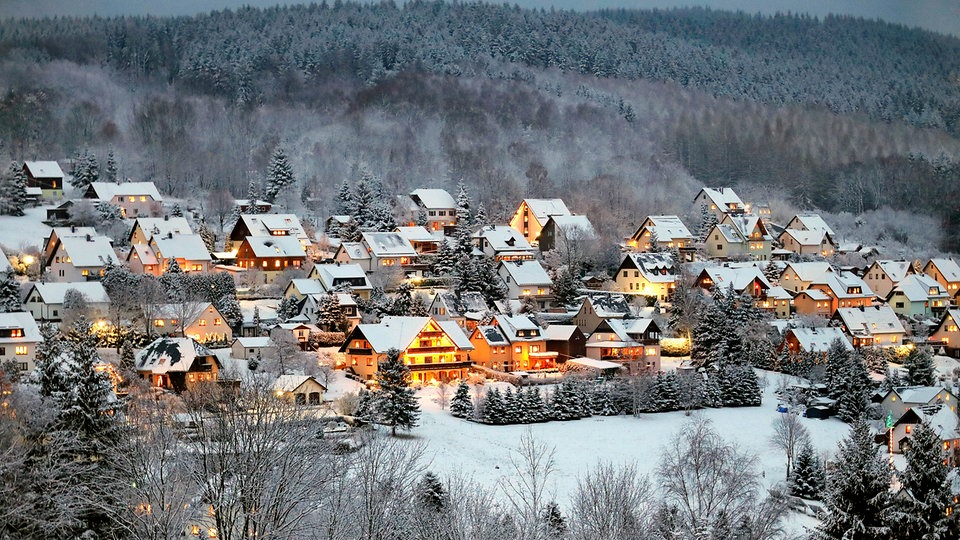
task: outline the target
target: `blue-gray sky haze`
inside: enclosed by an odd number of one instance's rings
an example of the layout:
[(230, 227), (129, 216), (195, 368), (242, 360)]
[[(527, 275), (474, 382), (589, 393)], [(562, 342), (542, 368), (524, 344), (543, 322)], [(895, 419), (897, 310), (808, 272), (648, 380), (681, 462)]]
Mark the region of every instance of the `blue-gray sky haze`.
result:
[[(580, 0), (514, 0), (519, 6), (583, 10), (620, 7), (644, 9), (695, 6), (708, 6), (716, 9), (768, 14), (779, 12), (807, 13), (818, 17), (832, 13), (851, 15), (872, 19), (877, 18), (890, 22), (919, 27), (960, 37), (960, 1), (956, 0), (596, 0), (587, 2)], [(122, 15), (191, 15), (218, 9), (246, 6), (265, 7), (281, 4), (294, 4), (303, 2), (276, 0), (0, 0), (0, 18), (13, 17), (36, 17), (66, 15), (99, 15), (103, 16)]]

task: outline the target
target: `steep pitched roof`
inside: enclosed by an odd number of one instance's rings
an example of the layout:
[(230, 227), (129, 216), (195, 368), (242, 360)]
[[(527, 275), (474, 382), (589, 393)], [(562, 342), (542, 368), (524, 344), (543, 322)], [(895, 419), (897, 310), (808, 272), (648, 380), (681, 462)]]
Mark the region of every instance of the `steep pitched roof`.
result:
[(0, 273), (4, 273), (7, 272), (12, 271), (12, 266), (11, 266), (7, 257), (0, 248)]
[(296, 278), (291, 280), (288, 287), (293, 286), (303, 295), (318, 294), (325, 294), (325, 290), (321, 283), (317, 280), (304, 278)]
[(294, 214), (242, 214), (240, 218), (249, 233), (250, 236), (270, 236), (277, 232), (285, 232), (287, 236), (294, 237), (303, 240), (308, 240), (308, 237), (303, 228), (298, 217)]
[(709, 266), (704, 268), (703, 272), (708, 276), (718, 289), (726, 289), (732, 285), (735, 291), (742, 292), (756, 279), (768, 289), (772, 286), (771, 285), (760, 269), (754, 266), (732, 267)]
[(66, 292), (72, 289), (77, 291), (84, 295), (89, 303), (109, 303), (110, 300), (105, 289), (101, 283), (97, 281), (91, 281), (89, 282), (75, 282), (77, 283), (63, 282), (35, 283), (31, 288), (31, 292), (36, 291), (39, 295), (42, 301), (47, 304), (61, 304), (63, 303)]
[(219, 367), (220, 363), (212, 351), (192, 338), (182, 338), (160, 337), (137, 354), (135, 367), (139, 371), (149, 371), (156, 374), (160, 374), (172, 372), (187, 372), (192, 368), (197, 358), (202, 357), (211, 360)]
[(160, 258), (166, 259), (172, 257), (176, 259), (184, 259), (188, 261), (208, 261), (212, 260), (209, 252), (201, 236), (194, 234), (182, 234), (171, 237), (166, 237), (154, 236), (152, 241)]
[[(847, 298), (861, 298), (867, 296), (875, 296), (873, 292), (870, 288), (862, 279), (851, 272), (844, 271), (839, 274), (833, 273), (826, 274), (822, 283), (826, 284), (836, 298), (840, 299)], [(861, 292), (849, 292), (857, 290)]]
[(586, 216), (582, 215), (551, 215), (547, 221), (553, 221), (556, 228), (570, 234), (576, 231), (580, 231), (584, 236), (589, 237), (595, 236), (595, 231), (592, 224)]
[(396, 232), (364, 232), (362, 235), (364, 244), (371, 250), (372, 254), (378, 257), (415, 257), (417, 254), (409, 241), (402, 235)]
[(785, 229), (780, 236), (781, 240), (786, 235), (790, 236), (798, 243), (803, 246), (819, 246), (825, 239), (825, 238), (829, 240), (829, 233), (821, 230), (811, 230)]
[(443, 292), (438, 294), (433, 302), (442, 302), (446, 310), (446, 315), (452, 317), (459, 317), (469, 313), (478, 314), (485, 312), (489, 309), (483, 296), (477, 292), (463, 292), (458, 300), (456, 294), (452, 292)]
[(790, 262), (784, 270), (791, 269), (795, 272), (801, 281), (808, 282), (822, 282), (825, 278), (826, 274), (835, 272), (828, 262), (814, 261), (812, 262)]
[(153, 236), (162, 237), (166, 237), (170, 235), (185, 235), (194, 234), (186, 218), (182, 217), (171, 216), (163, 218), (154, 218), (140, 217), (136, 219), (133, 227), (134, 231), (138, 226), (142, 230), (148, 242)]
[(951, 282), (960, 281), (960, 265), (951, 259), (943, 258), (932, 258), (929, 263), (934, 264), (946, 281)]
[(572, 215), (562, 199), (556, 198), (551, 199), (523, 199), (530, 211), (541, 225), (545, 224), (549, 216), (568, 215)]
[(766, 240), (769, 237), (766, 228), (759, 216), (752, 214), (743, 214), (735, 215), (727, 214), (722, 221), (723, 223), (732, 224), (744, 238), (749, 238), (755, 229), (759, 229)]
[(787, 334), (792, 334), (797, 340), (803, 350), (809, 352), (824, 353), (828, 351), (835, 340), (839, 339), (847, 351), (855, 350), (841, 329), (836, 327), (825, 327), (823, 328), (791, 328), (787, 330)]
[(713, 231), (716, 231), (720, 233), (728, 243), (743, 243), (747, 241), (746, 237), (744, 236), (736, 226), (726, 223), (719, 223), (713, 226)]
[(911, 302), (923, 302), (927, 301), (931, 298), (949, 298), (949, 294), (943, 286), (931, 277), (925, 274), (912, 274), (905, 277), (891, 292), (889, 297), (894, 296), (897, 292), (901, 293)]
[(638, 269), (647, 281), (668, 283), (676, 280), (675, 269), (675, 262), (672, 255), (668, 253), (630, 253), (625, 255), (621, 263), (619, 268), (623, 269), (627, 264)]
[(433, 233), (422, 226), (401, 226), (396, 228), (396, 232), (411, 242), (434, 242), (438, 243), (443, 241), (443, 235)]
[(159, 264), (157, 257), (152, 248), (146, 244), (133, 244), (128, 254), (127, 259), (128, 263), (134, 256), (144, 265), (155, 265)]
[(498, 326), (485, 325), (483, 326), (478, 326), (474, 331), (474, 335), (480, 336), (483, 339), (491, 346), (505, 346), (510, 344), (510, 342)]
[(803, 213), (795, 215), (792, 219), (790, 223), (797, 220), (805, 229), (813, 231), (821, 231), (833, 236), (834, 232), (821, 216), (815, 213)]
[(537, 260), (528, 260), (526, 261), (501, 261), (499, 266), (505, 269), (511, 279), (519, 286), (551, 285), (552, 281), (550, 277)]
[(322, 384), (313, 377), (309, 375), (294, 375), (287, 374), (283, 375), (280, 375), (272, 385), (272, 390), (279, 392), (293, 392), (309, 381), (311, 380), (326, 390), (326, 386)]
[(693, 236), (677, 215), (653, 215), (646, 218), (645, 222), (649, 221), (648, 228), (661, 241), (667, 241), (677, 239), (692, 239)]
[[(378, 324), (359, 324), (353, 331), (360, 334), (370, 343), (372, 349), (380, 355), (392, 348), (403, 350), (408, 349), (420, 332), (431, 322), (432, 318), (428, 316), (421, 317), (403, 316), (386, 316)], [(471, 350), (473, 347), (465, 337), (454, 321), (444, 321), (452, 324), (442, 325), (438, 322), (434, 321), (449, 338), (462, 349)], [(349, 338), (341, 348), (341, 352), (345, 350), (350, 341)], [(459, 334), (454, 333), (454, 326)]]
[(624, 294), (589, 294), (584, 299), (584, 303), (589, 302), (597, 316), (603, 318), (622, 318), (631, 315), (632, 312)]
[(64, 178), (64, 174), (59, 164), (55, 161), (25, 161), (24, 165), (25, 165), (31, 175), (35, 178)]
[(315, 266), (318, 278), (323, 285), (324, 289), (329, 291), (344, 283), (351, 283), (351, 287), (355, 290), (363, 290), (372, 288), (363, 269), (359, 264), (351, 263), (342, 263), (338, 264), (321, 264)]
[(893, 310), (887, 305), (869, 307), (839, 308), (836, 314), (847, 328), (850, 334), (858, 336), (889, 333), (905, 333), (904, 327)]
[(878, 260), (874, 262), (894, 283), (902, 281), (907, 275), (911, 268), (911, 263), (907, 261), (885, 260)]
[(290, 236), (249, 236), (243, 242), (247, 242), (256, 257), (305, 257), (306, 253), (301, 243), (296, 237)]
[(551, 324), (551, 325), (541, 330), (541, 333), (546, 340), (551, 341), (569, 341), (579, 328), (578, 326), (574, 325)]
[(457, 207), (454, 199), (446, 190), (437, 188), (420, 188), (410, 192), (410, 197), (427, 209), (449, 209)]
[(129, 182), (120, 184), (109, 182), (91, 182), (87, 195), (91, 194), (101, 201), (110, 201), (116, 196), (121, 197), (147, 195), (152, 197), (154, 201), (162, 201), (163, 199), (153, 182)]
[(361, 242), (342, 242), (339, 249), (341, 250), (349, 256), (350, 260), (366, 260), (371, 258), (370, 254)]
[(483, 227), (472, 235), (472, 239), (484, 239), (494, 252), (513, 251), (533, 251), (532, 247), (524, 236), (510, 226), (496, 225), (488, 225)]
[(110, 263), (119, 264), (120, 262), (116, 255), (108, 238), (103, 236), (69, 236), (60, 238), (61, 245), (69, 257), (74, 267), (95, 267), (104, 266)]
[(727, 187), (711, 188), (705, 187), (697, 194), (704, 193), (718, 208), (727, 209), (732, 205), (739, 207), (743, 207), (744, 203), (732, 188)]
[(38, 326), (31, 313), (27, 312), (20, 311), (16, 312), (10, 312), (0, 313), (0, 329), (21, 329), (23, 333), (22, 337), (11, 338), (0, 337), (0, 343), (35, 343), (39, 342), (43, 339)]

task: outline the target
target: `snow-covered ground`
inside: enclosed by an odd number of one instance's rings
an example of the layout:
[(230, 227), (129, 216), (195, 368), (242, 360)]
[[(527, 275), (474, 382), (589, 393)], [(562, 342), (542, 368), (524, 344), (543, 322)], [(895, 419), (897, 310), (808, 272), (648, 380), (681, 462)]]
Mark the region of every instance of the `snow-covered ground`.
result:
[[(601, 462), (635, 465), (639, 471), (653, 476), (663, 447), (688, 419), (683, 412), (645, 414), (640, 416), (592, 417), (575, 421), (511, 426), (490, 426), (456, 419), (436, 404), (436, 388), (426, 387), (418, 392), (423, 412), (419, 426), (412, 431), (410, 439), (426, 444), (430, 469), (445, 476), (462, 475), (492, 487), (511, 471), (509, 459), (521, 436), (528, 428), (537, 440), (554, 449), (557, 469), (551, 483), (552, 496), (565, 507), (576, 487), (577, 477)], [(713, 409), (695, 412), (706, 417), (727, 440), (752, 453), (767, 485), (773, 485), (785, 478), (785, 458), (782, 452), (769, 445), (778, 402), (774, 392), (782, 378), (793, 379), (783, 374), (767, 373), (762, 407)], [(848, 432), (848, 425), (834, 419), (820, 420), (802, 418), (816, 448), (832, 456), (838, 443)], [(795, 514), (788, 521), (789, 530), (797, 534), (815, 521)]]
[(53, 206), (39, 206), (25, 209), (25, 216), (19, 217), (0, 215), (0, 244), (8, 249), (4, 251), (8, 256), (19, 251), (24, 251), (28, 248), (34, 248), (38, 251), (42, 249), (45, 238), (49, 236), (51, 228), (41, 222), (46, 218), (46, 210)]

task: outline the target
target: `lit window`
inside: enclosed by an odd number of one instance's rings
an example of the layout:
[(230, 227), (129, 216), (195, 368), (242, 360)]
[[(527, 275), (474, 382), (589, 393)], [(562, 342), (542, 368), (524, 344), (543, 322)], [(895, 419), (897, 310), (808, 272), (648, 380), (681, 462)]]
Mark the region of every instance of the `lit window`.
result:
[(268, 261), (264, 260), (263, 262), (262, 260), (262, 267), (266, 268), (268, 265)]
[(140, 196), (140, 202), (146, 202), (147, 199), (146, 196)]
[(194, 536), (199, 536), (200, 534), (200, 528), (198, 525), (195, 525), (191, 526), (191, 534)]
[(81, 272), (81, 275), (85, 277), (89, 276), (89, 270), (85, 269), (84, 268)]
[(517, 354), (521, 354), (522, 352), (522, 346), (516, 346), (515, 349), (515, 353)]
[(218, 326), (222, 324), (222, 322), (220, 318), (215, 318), (214, 321), (214, 326)]
[(281, 262), (278, 258), (276, 261), (275, 259), (275, 267), (278, 268), (281, 266)]
[(15, 354), (18, 355), (27, 355), (28, 353), (28, 347), (24, 345), (25, 346), (16, 346), (15, 350)]
[(156, 319), (154, 322), (155, 327), (163, 327), (165, 323), (164, 322), (162, 319)]
[(128, 200), (132, 203), (133, 202), (135, 202), (136, 198), (135, 196), (129, 196)]
[(204, 319), (200, 319), (199, 324), (199, 326), (205, 326), (207, 325), (207, 321)]
[(11, 333), (10, 337), (22, 337), (23, 335), (23, 330), (18, 328), (12, 330)]

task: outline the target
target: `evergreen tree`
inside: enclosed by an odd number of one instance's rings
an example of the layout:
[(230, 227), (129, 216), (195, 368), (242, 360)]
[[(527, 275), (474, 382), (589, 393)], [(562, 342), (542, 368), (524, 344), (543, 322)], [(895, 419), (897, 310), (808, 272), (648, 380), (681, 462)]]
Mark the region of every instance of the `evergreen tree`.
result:
[(453, 271), (458, 259), (456, 254), (453, 249), (447, 241), (441, 241), (431, 266), (431, 271), (434, 276), (444, 276), (448, 275)]
[(350, 219), (340, 227), (337, 233), (342, 242), (358, 242), (361, 240), (363, 231), (361, 230), (358, 222), (354, 219)]
[(894, 388), (905, 386), (905, 382), (902, 378), (898, 369), (888, 369), (885, 374), (884, 378), (881, 382), (879, 389), (881, 392), (885, 393)]
[(550, 501), (546, 506), (542, 518), (547, 539), (560, 539), (564, 537), (568, 528), (566, 521), (561, 512), (558, 504), (554, 501)]
[(111, 149), (108, 153), (104, 171), (104, 180), (107, 182), (118, 182), (118, 168), (114, 153)]
[(659, 412), (665, 412), (679, 410), (679, 385), (675, 372), (667, 373), (661, 372), (656, 375), (653, 391), (653, 398), (655, 410)]
[(766, 265), (762, 268), (762, 272), (764, 276), (772, 285), (779, 283), (780, 272), (780, 268), (772, 261), (768, 261)]
[(73, 169), (71, 171), (72, 176), (70, 183), (74, 188), (81, 192), (86, 190), (92, 182), (98, 181), (100, 175), (99, 164), (95, 155), (86, 150), (82, 155), (78, 154), (74, 157)]
[(576, 384), (571, 380), (565, 380), (558, 386), (554, 390), (551, 401), (551, 406), (553, 417), (558, 420), (571, 420), (583, 418), (589, 414), (586, 401)]
[(846, 369), (840, 375), (840, 391), (838, 396), (837, 417), (844, 422), (851, 422), (864, 414), (869, 403), (869, 397), (872, 386), (872, 382), (864, 364), (856, 355), (850, 355)]
[(482, 202), (477, 205), (477, 209), (475, 214), (473, 217), (473, 222), (475, 226), (479, 227), (487, 225), (489, 219), (487, 215), (485, 207)]
[(355, 417), (368, 421), (376, 421), (376, 395), (365, 388), (362, 388), (358, 393), (358, 397), (357, 408), (355, 412)]
[(121, 370), (125, 372), (124, 377), (134, 374), (135, 366), (135, 353), (133, 345), (133, 340), (129, 337), (128, 337), (122, 341), (119, 359), (119, 366)]
[(828, 476), (824, 500), (826, 512), (822, 517), (822, 523), (817, 532), (817, 537), (826, 540), (871, 540), (888, 537), (890, 532), (886, 519), (889, 506), (890, 471), (887, 464), (879, 454), (867, 423), (862, 419), (854, 422), (849, 436), (841, 442), (835, 461), (835, 466)]
[(698, 367), (713, 367), (719, 369), (727, 359), (727, 341), (734, 332), (731, 328), (730, 319), (728, 312), (730, 308), (725, 297), (725, 293), (719, 290), (715, 290), (713, 296), (713, 302), (707, 304), (693, 330), (691, 349), (691, 358)]
[(62, 337), (57, 327), (49, 323), (44, 323), (39, 326), (42, 340), (37, 344), (35, 352), (35, 379), (39, 387), (41, 396), (52, 399), (57, 402), (62, 402), (69, 391), (69, 386), (62, 356), (65, 350), (65, 345)]
[(216, 251), (216, 235), (206, 224), (206, 222), (202, 220), (198, 229), (198, 234), (201, 238), (208, 252), (212, 253)]
[(317, 321), (317, 325), (326, 331), (333, 332), (339, 331), (345, 332), (349, 324), (340, 305), (338, 296), (334, 294), (328, 294), (323, 296), (318, 307)]
[(257, 203), (261, 198), (259, 187), (255, 179), (251, 178), (248, 184), (247, 193), (246, 195), (248, 203), (245, 214), (255, 215), (261, 213), (260, 207)]
[(453, 416), (459, 418), (471, 419), (474, 415), (474, 410), (472, 401), (469, 394), (469, 387), (465, 381), (461, 380), (450, 403), (450, 411)]
[(277, 195), (282, 191), (291, 187), (295, 182), (293, 171), (283, 148), (278, 146), (273, 153), (270, 161), (264, 194), (264, 199), (271, 203), (275, 202)]
[(482, 420), (486, 423), (499, 425), (506, 423), (506, 407), (501, 392), (496, 388), (486, 391), (482, 404)]
[(724, 403), (722, 389), (720, 383), (720, 374), (716, 372), (710, 371), (705, 374), (702, 382), (700, 386), (701, 395), (699, 401), (704, 407), (717, 408), (723, 407)]
[(944, 464), (946, 458), (939, 435), (928, 423), (924, 422), (914, 428), (909, 447), (905, 452), (906, 466), (900, 478), (901, 486), (906, 496), (896, 498), (890, 521), (894, 530), (891, 536), (897, 538), (944, 539), (949, 537), (947, 509), (953, 502), (948, 477), (949, 468)]
[(97, 455), (118, 441), (120, 434), (119, 418), (113, 414), (115, 406), (111, 401), (112, 389), (110, 381), (105, 372), (95, 369), (101, 362), (97, 349), (97, 337), (91, 323), (81, 316), (72, 327), (67, 337), (67, 352), (69, 356), (67, 378), (72, 387), (62, 408), (61, 420), (65, 428), (69, 429), (78, 434), (84, 451)]
[(604, 383), (599, 383), (594, 386), (590, 401), (591, 411), (592, 415), (605, 416), (617, 415), (618, 411), (611, 396), (610, 389)]
[(553, 281), (553, 293), (555, 302), (561, 306), (569, 306), (574, 302), (578, 294), (578, 286), (577, 281), (566, 265), (556, 272)]
[(172, 216), (177, 217), (183, 217), (183, 210), (180, 204), (178, 203), (174, 203), (171, 208), (170, 212)]
[(809, 440), (805, 440), (799, 450), (788, 482), (791, 495), (814, 500), (820, 500), (826, 485), (825, 466), (815, 452)]
[(22, 311), (22, 304), (20, 300), (20, 285), (16, 279), (13, 271), (10, 270), (4, 273), (0, 273), (0, 313), (5, 313)]
[(848, 370), (852, 355), (842, 340), (838, 338), (833, 341), (828, 349), (825, 367), (824, 376), (830, 397), (835, 399), (839, 398), (843, 390), (842, 385), (843, 374)]
[(512, 385), (503, 394), (504, 416), (504, 424), (510, 424), (525, 423), (525, 416), (520, 408), (520, 404), (518, 398), (518, 394), (514, 392)]
[(527, 421), (532, 423), (537, 422), (542, 422), (550, 419), (551, 415), (539, 389), (531, 386), (526, 390), (521, 390), (523, 398), (522, 401)]
[(706, 205), (701, 205), (699, 225), (696, 233), (700, 240), (705, 242), (710, 231), (718, 222), (717, 216), (710, 211)]
[(759, 382), (753, 369), (748, 366), (738, 366), (725, 366), (720, 372), (720, 384), (724, 406), (734, 407), (749, 406), (757, 406), (761, 404), (761, 392), (759, 386)]
[(184, 298), (188, 291), (187, 276), (182, 270), (175, 258), (169, 257), (166, 262), (165, 272), (160, 276), (159, 281), (167, 295), (168, 300), (172, 302), (176, 302)]
[(26, 176), (21, 166), (16, 162), (12, 162), (7, 172), (0, 180), (0, 201), (2, 201), (2, 212), (9, 215), (16, 216), (23, 216), (26, 203), (27, 194), (26, 189)]
[(936, 379), (933, 359), (929, 350), (925, 347), (914, 347), (910, 352), (904, 362), (904, 367), (907, 371), (907, 384), (914, 386), (932, 386)]
[(379, 364), (376, 379), (379, 386), (376, 398), (376, 412), (377, 422), (391, 427), (391, 434), (395, 437), (397, 428), (409, 430), (418, 424), (420, 413), (420, 407), (414, 394), (413, 389), (409, 387), (409, 368), (400, 361), (400, 351), (396, 349), (389, 349), (386, 355), (386, 359)]
[(260, 336), (263, 330), (263, 326), (262, 321), (259, 310), (259, 307), (255, 305), (252, 316), (252, 323), (256, 336)]
[(468, 230), (474, 223), (471, 207), (471, 200), (467, 192), (463, 180), (460, 180), (457, 185), (456, 212), (457, 223), (458, 227), (463, 224)]
[(416, 496), (421, 508), (434, 512), (440, 512), (447, 506), (447, 495), (439, 478), (433, 472), (427, 472), (416, 487)]
[(345, 178), (338, 188), (338, 193), (336, 198), (338, 215), (344, 215), (356, 218), (356, 206), (350, 184)]
[(223, 315), (225, 320), (230, 327), (238, 331), (242, 323), (242, 310), (238, 301), (235, 292), (232, 294), (226, 294), (219, 299), (215, 304), (218, 310)]
[(293, 296), (285, 296), (279, 301), (276, 313), (280, 322), (285, 322), (299, 314), (298, 307), (299, 301)]

